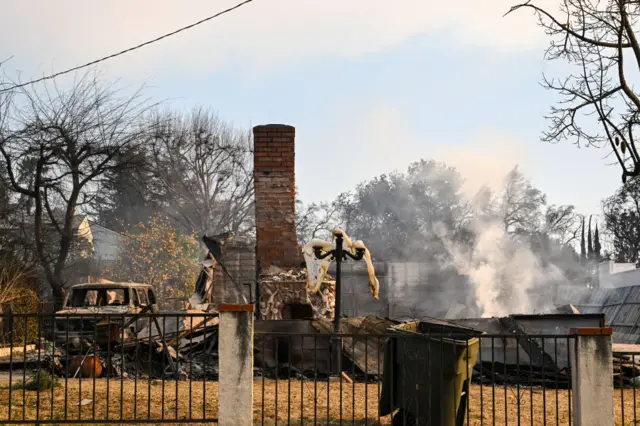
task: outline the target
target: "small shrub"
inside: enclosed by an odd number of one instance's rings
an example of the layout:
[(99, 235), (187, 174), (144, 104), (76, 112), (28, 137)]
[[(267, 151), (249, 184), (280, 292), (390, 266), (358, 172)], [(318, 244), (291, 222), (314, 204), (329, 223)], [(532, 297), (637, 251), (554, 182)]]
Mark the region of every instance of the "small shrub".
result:
[(17, 382), (13, 389), (22, 389), (36, 391), (51, 390), (52, 388), (56, 388), (60, 386), (60, 379), (57, 377), (47, 372), (38, 372), (25, 381)]

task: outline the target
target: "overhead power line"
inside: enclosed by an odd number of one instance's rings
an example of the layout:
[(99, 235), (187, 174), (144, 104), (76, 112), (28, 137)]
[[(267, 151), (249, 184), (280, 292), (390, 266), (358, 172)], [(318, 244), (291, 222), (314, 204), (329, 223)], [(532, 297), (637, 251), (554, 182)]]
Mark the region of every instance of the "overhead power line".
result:
[(0, 93), (5, 92), (55, 78), (96, 64), (133, 51), (162, 40), (169, 37), (197, 26), (207, 22), (227, 13), (231, 12), (255, 0), (246, 0), (234, 6), (210, 16), (186, 26), (156, 38), (126, 49), (118, 52), (72, 68), (46, 76), (23, 83), (14, 85), (10, 87), (1, 89)]

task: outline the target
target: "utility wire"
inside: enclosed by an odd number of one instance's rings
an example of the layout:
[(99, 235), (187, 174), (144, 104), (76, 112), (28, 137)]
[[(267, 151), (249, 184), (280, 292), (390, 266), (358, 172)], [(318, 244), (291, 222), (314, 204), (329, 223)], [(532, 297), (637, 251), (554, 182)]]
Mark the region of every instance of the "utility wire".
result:
[(234, 6), (191, 24), (174, 31), (132, 47), (87, 63), (50, 75), (6, 88), (1, 89), (0, 93), (9, 91), (47, 80), (53, 79), (62, 75), (70, 73), (96, 64), (141, 48), (159, 41), (214, 19), (220, 16), (235, 10), (255, 0), (246, 0)]

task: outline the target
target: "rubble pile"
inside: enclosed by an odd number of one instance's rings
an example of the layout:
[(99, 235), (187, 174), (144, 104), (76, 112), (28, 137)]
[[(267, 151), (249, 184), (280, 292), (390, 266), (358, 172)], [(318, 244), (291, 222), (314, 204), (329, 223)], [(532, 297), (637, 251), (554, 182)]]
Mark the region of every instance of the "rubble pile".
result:
[(283, 269), (275, 266), (271, 266), (260, 273), (260, 307), (261, 319), (270, 320), (283, 320), (283, 312), (286, 305), (305, 304), (311, 306), (314, 319), (324, 318), (329, 319), (333, 318), (335, 306), (335, 281), (332, 277), (326, 276), (320, 287), (320, 291), (311, 293), (307, 290), (307, 273), (305, 268), (299, 268)]
[[(74, 337), (56, 346), (51, 344), (41, 349), (41, 354), (24, 361), (24, 368), (45, 368), (58, 375), (73, 378), (101, 377), (187, 379), (218, 379), (218, 329), (219, 317), (210, 315), (206, 317), (189, 316), (163, 317), (150, 317), (147, 325), (136, 334), (122, 332), (120, 325), (111, 321), (111, 333), (99, 323), (93, 336)], [(18, 364), (13, 362), (13, 369)]]
[(614, 353), (613, 356), (613, 368), (614, 386), (619, 387), (623, 387), (632, 386), (637, 387), (640, 383), (640, 356), (623, 355)]
[(514, 385), (565, 389), (569, 388), (571, 379), (569, 372), (566, 368), (560, 369), (556, 369), (551, 367), (542, 369), (540, 366), (504, 364), (485, 362), (475, 364), (473, 371), (472, 378), (472, 383), (489, 385), (494, 384), (505, 384), (509, 386), (516, 386)]
[[(261, 272), (260, 277), (261, 280), (282, 282), (291, 281), (307, 281), (307, 272), (306, 268), (295, 268), (285, 269), (272, 265)], [(327, 274), (324, 281), (327, 283), (335, 283), (335, 279)]]

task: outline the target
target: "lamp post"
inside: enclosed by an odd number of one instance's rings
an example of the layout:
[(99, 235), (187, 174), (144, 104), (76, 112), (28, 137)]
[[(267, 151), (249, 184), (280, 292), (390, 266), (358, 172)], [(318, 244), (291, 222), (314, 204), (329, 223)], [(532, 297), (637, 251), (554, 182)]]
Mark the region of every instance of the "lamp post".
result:
[(365, 248), (356, 248), (356, 253), (354, 256), (351, 252), (343, 250), (343, 233), (335, 233), (336, 243), (336, 247), (328, 252), (322, 253), (322, 246), (316, 246), (313, 247), (315, 257), (320, 260), (332, 256), (331, 259), (336, 261), (336, 277), (334, 319), (334, 333), (336, 334), (334, 344), (332, 345), (334, 358), (337, 369), (336, 373), (340, 376), (341, 370), (340, 343), (340, 338), (338, 335), (340, 332), (341, 306), (341, 263), (347, 260), (347, 256), (356, 261), (361, 261), (365, 253)]

